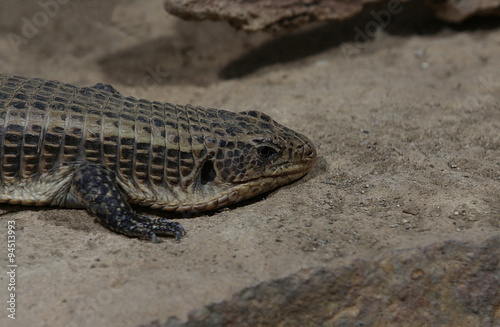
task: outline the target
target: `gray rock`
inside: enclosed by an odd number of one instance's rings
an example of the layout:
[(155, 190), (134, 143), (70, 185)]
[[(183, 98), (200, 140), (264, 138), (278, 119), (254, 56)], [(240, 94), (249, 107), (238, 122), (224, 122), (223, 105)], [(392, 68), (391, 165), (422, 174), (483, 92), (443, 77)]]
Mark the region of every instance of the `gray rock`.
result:
[[(184, 19), (197, 20), (222, 20), (227, 21), (236, 28), (248, 31), (255, 31), (262, 30), (275, 31), (301, 25), (305, 23), (317, 21), (346, 20), (359, 13), (366, 5), (378, 3), (385, 4), (386, 9), (390, 11), (391, 6), (396, 7), (405, 1), (359, 0), (282, 0), (278, 1), (268, 0), (165, 0), (164, 4), (167, 11)], [(473, 15), (500, 15), (500, 3), (496, 0), (468, 1), (448, 1), (420, 0), (432, 8), (438, 17), (446, 21), (455, 22), (460, 22)]]
[(500, 236), (496, 236), (479, 245), (449, 241), (420, 248), (390, 252), (373, 261), (356, 260), (349, 265), (339, 269), (321, 268), (304, 270), (285, 278), (267, 282), (242, 290), (226, 301), (209, 305), (200, 310), (192, 312), (184, 323), (173, 317), (163, 324), (155, 323), (149, 326), (181, 327), (214, 326), (331, 326), (396, 327), (413, 326), (493, 327), (500, 325)]

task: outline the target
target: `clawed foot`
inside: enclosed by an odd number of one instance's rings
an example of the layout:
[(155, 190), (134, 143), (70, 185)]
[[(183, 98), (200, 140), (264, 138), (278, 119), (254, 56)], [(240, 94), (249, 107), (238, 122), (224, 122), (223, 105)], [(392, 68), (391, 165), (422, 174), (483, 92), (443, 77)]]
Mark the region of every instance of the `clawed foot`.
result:
[(150, 238), (153, 243), (159, 243), (164, 242), (156, 236), (158, 235), (173, 235), (178, 243), (182, 237), (186, 235), (186, 232), (183, 226), (179, 223), (170, 221), (159, 217), (156, 221), (149, 226), (141, 226), (144, 228), (149, 229), (148, 234)]

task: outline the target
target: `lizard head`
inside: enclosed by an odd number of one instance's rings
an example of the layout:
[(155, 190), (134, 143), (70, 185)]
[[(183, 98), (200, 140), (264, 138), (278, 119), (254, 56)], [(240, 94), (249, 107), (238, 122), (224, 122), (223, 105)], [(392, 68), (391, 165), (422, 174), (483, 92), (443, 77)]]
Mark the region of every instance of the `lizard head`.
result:
[(237, 113), (219, 110), (212, 113), (218, 116), (211, 121), (216, 123), (211, 125), (215, 137), (214, 146), (211, 153), (199, 168), (198, 176), (195, 188), (200, 200), (199, 204), (203, 203), (201, 210), (210, 210), (240, 201), (271, 190), (300, 178), (309, 172), (316, 159), (316, 151), (311, 141), (301, 134), (281, 125), (263, 113), (256, 111), (246, 111)]

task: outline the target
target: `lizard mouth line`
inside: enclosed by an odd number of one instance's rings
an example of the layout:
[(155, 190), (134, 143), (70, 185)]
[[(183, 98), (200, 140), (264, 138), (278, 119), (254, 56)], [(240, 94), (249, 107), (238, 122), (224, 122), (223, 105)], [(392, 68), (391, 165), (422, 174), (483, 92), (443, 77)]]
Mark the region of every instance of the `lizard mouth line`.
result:
[(169, 207), (163, 207), (163, 210), (174, 210), (178, 212), (187, 212), (185, 211), (197, 212), (217, 209), (221, 207), (236, 203), (274, 189), (279, 186), (288, 184), (302, 177), (311, 169), (313, 162), (308, 162), (308, 164), (305, 168), (303, 164), (295, 164), (276, 171), (271, 175), (254, 179), (237, 184), (222, 192), (216, 197), (202, 201), (193, 203), (185, 203), (180, 205), (175, 208)]

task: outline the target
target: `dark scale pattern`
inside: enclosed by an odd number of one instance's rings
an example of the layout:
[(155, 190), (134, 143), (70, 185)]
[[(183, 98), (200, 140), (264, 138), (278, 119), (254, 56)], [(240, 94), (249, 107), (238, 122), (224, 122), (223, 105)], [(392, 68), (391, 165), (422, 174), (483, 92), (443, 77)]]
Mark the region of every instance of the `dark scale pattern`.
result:
[(166, 155), (165, 175), (167, 179), (167, 185), (177, 186), (180, 182), (179, 173), (179, 169), (178, 165), (179, 161), (179, 155), (180, 149), (179, 138), (178, 123), (177, 114), (175, 106), (170, 104), (165, 104), (165, 111), (164, 118), (166, 133), (165, 139), (166, 141)]
[(265, 114), (255, 111), (237, 113), (216, 109), (147, 101), (123, 96), (111, 86), (100, 84), (90, 87), (78, 87), (60, 82), (11, 76), (0, 74), (0, 202), (43, 205), (82, 206), (98, 217), (102, 224), (115, 231), (130, 236), (147, 237), (157, 241), (156, 234), (171, 234), (178, 238), (184, 234), (182, 226), (162, 218), (145, 217), (134, 212), (128, 203), (137, 203), (167, 210), (188, 211), (211, 210), (261, 193), (300, 177), (310, 169), (316, 156), (314, 148), (307, 138), (278, 124)]

